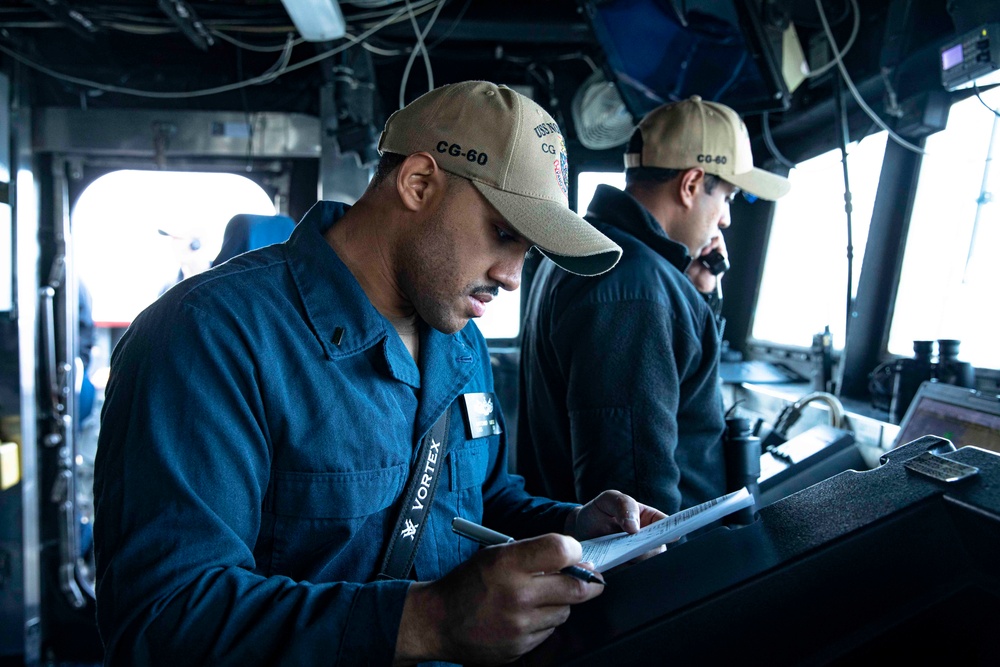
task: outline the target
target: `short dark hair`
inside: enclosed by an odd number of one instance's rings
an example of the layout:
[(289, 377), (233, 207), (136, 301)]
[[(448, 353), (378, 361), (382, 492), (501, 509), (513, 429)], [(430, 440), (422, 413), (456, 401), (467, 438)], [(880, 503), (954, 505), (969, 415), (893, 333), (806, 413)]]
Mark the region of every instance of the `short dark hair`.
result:
[[(655, 185), (669, 182), (683, 173), (688, 169), (670, 169), (655, 167), (635, 167), (626, 169), (626, 186), (641, 185)], [(705, 172), (704, 186), (706, 193), (711, 194), (719, 183), (723, 181), (721, 177)]]
[[(396, 169), (405, 161), (408, 156), (396, 153), (388, 152), (384, 152), (381, 157), (377, 165), (369, 186), (373, 188), (378, 187)], [(456, 179), (463, 179), (463, 177), (458, 176), (445, 170), (442, 170), (449, 180)]]
[[(644, 185), (653, 186), (669, 182), (687, 170), (656, 167), (639, 166), (626, 169), (626, 186)], [(627, 150), (627, 154), (637, 154), (641, 156), (643, 152), (644, 140), (641, 129), (637, 128), (631, 135)], [(705, 172), (705, 190), (707, 194), (711, 194), (722, 179), (716, 175)]]
[(377, 187), (396, 169), (404, 162), (407, 156), (390, 152), (384, 152), (381, 156), (370, 184), (370, 187)]

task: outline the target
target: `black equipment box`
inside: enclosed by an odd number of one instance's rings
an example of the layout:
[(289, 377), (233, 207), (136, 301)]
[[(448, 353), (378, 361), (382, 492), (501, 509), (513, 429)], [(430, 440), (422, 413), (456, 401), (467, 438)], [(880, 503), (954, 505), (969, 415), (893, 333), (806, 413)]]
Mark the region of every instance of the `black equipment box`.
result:
[(1000, 657), (1000, 513), (1000, 455), (970, 446), (956, 450), (949, 440), (926, 435), (884, 455), (881, 467), (863, 472), (846, 471), (761, 509), (752, 525), (717, 528), (647, 560), (605, 574), (608, 586), (600, 597), (573, 608), (570, 619), (523, 661), (528, 665), (715, 665), (719, 664), (804, 665), (852, 665), (873, 660), (891, 664), (995, 665)]
[(846, 470), (867, 470), (867, 466), (857, 447), (853, 436), (850, 432), (827, 425), (817, 425), (787, 441), (761, 454), (761, 471), (757, 501), (758, 507), (764, 507), (775, 501)]
[(978, 81), (978, 86), (996, 82), (992, 77), (1000, 68), (1000, 24), (989, 23), (969, 32), (943, 46), (940, 51), (941, 63), (941, 78), (943, 87), (949, 91), (971, 86)]

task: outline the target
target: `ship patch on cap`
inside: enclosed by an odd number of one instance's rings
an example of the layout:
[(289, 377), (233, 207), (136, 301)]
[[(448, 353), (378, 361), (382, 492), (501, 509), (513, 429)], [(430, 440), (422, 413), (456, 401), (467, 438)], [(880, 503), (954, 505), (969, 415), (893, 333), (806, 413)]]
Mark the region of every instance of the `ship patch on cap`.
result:
[(557, 135), (558, 141), (558, 145), (556, 148), (558, 155), (553, 164), (554, 169), (557, 182), (564, 196), (568, 197), (568, 158), (564, 140), (561, 134)]

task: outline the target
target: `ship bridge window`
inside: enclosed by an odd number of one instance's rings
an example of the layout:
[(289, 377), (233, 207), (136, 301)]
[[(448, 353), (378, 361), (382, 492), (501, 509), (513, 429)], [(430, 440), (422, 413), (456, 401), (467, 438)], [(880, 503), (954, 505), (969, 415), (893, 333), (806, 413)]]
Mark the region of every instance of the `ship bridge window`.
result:
[(74, 258), (78, 275), (91, 294), (93, 320), (98, 327), (125, 327), (163, 292), (178, 281), (207, 269), (220, 250), (226, 225), (232, 216), (239, 213), (275, 215), (275, 208), (268, 194), (257, 184), (245, 177), (236, 174), (123, 170), (108, 174), (94, 181), (80, 196), (71, 217), (74, 240)]
[(497, 295), (489, 304), (483, 316), (475, 320), (476, 324), (485, 338), (489, 340), (504, 339), (514, 339), (519, 335), (520, 325), (520, 287), (512, 291), (507, 291), (500, 289)]
[[(790, 193), (776, 202), (752, 329), (753, 339), (784, 345), (809, 347), (813, 336), (829, 325), (835, 347), (843, 349), (846, 323), (847, 227), (844, 200), (844, 184), (840, 150), (836, 149), (798, 164), (788, 175), (792, 185)], [(848, 165), (852, 199), (852, 239), (853, 245), (852, 294), (856, 295), (885, 150), (886, 132), (880, 132), (848, 145)]]
[(888, 344), (889, 353), (912, 357), (914, 340), (960, 339), (959, 359), (980, 368), (1000, 369), (1000, 347), (996, 344), (1000, 313), (997, 307), (997, 286), (1000, 282), (1000, 262), (996, 261), (1000, 243), (1000, 211), (992, 193), (1000, 190), (1000, 172), (990, 164), (1000, 157), (1000, 118), (985, 106), (1000, 109), (1000, 90), (994, 89), (958, 102), (951, 107), (946, 128), (926, 140), (907, 238)]
[(520, 287), (512, 291), (501, 289), (488, 305), (483, 316), (474, 321), (485, 338), (495, 344), (499, 340), (517, 339), (520, 329)]

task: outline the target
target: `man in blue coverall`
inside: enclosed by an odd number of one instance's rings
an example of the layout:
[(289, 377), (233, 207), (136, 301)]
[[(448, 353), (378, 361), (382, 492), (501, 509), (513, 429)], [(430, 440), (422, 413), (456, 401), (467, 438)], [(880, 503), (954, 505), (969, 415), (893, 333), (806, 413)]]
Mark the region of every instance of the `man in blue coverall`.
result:
[[(557, 573), (581, 559), (580, 539), (637, 528), (664, 515), (613, 490), (582, 506), (531, 496), (507, 469), (507, 444), (484, 339), (470, 319), (480, 316), (497, 290), (517, 288), (524, 255), (534, 245), (569, 271), (593, 275), (612, 268), (621, 249), (567, 208), (565, 144), (550, 116), (528, 99), (502, 86), (468, 81), (431, 91), (389, 118), (379, 144), (383, 156), (377, 174), (355, 206), (319, 201), (284, 243), (249, 252), (178, 285), (137, 318), (114, 351), (96, 465), (97, 614), (108, 665), (220, 665), (407, 664), (431, 660), (486, 663), (508, 662), (542, 642), (569, 615), (569, 607), (600, 594), (601, 586)], [(450, 531), (452, 517), (463, 517), (520, 539), (512, 544), (481, 549)], [(382, 578), (388, 543), (406, 545), (422, 523), (424, 531), (402, 577)], [(403, 520), (410, 479), (420, 479), (413, 506), (427, 512), (420, 521)], [(425, 466), (416, 456), (429, 441), (432, 453)], [(427, 479), (437, 485), (425, 509)]]

